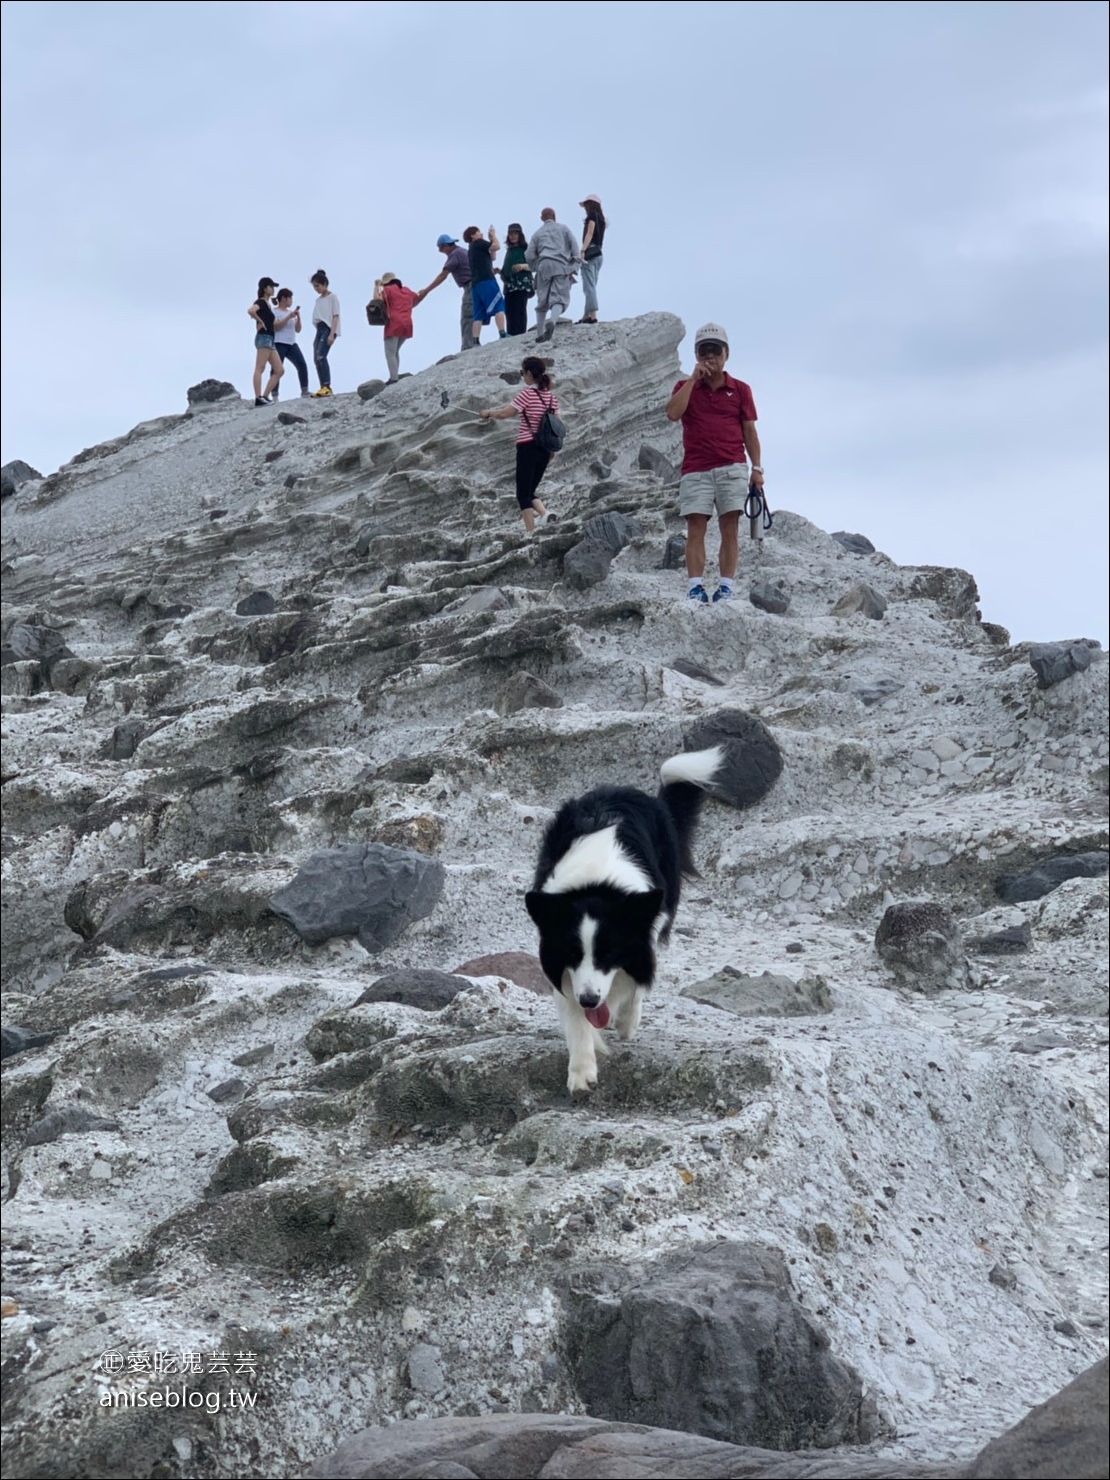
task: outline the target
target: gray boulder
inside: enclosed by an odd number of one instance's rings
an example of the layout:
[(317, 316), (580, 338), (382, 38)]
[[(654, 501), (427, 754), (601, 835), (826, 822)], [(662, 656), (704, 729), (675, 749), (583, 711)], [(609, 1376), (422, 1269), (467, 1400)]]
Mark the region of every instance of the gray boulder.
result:
[(536, 956), (520, 951), (510, 951), (487, 955), (466, 961), (455, 968), (457, 974), (468, 977), (503, 976), (516, 984), (545, 997), (551, 993), (552, 989)]
[(13, 495), (27, 482), (41, 480), (42, 474), (22, 460), (16, 459), (4, 465), (0, 470), (0, 499), (5, 499)]
[(669, 484), (678, 482), (680, 472), (663, 452), (647, 443), (641, 445), (637, 459), (637, 465), (640, 470), (652, 472)]
[(525, 670), (517, 670), (506, 682), (499, 693), (496, 703), (497, 712), (504, 717), (526, 708), (553, 708), (562, 707), (563, 699), (551, 686)]
[(72, 1135), (104, 1130), (119, 1131), (119, 1122), (98, 1115), (80, 1105), (68, 1104), (50, 1111), (33, 1123), (28, 1130), (25, 1139), (25, 1145), (32, 1146), (48, 1144), (57, 1140), (64, 1135)]
[(680, 534), (673, 534), (668, 537), (665, 545), (662, 558), (657, 568), (667, 570), (681, 570), (684, 566), (686, 541), (684, 536)]
[(302, 939), (315, 946), (333, 937), (355, 936), (367, 951), (378, 952), (394, 942), (412, 922), (430, 915), (442, 896), (446, 874), (442, 864), (410, 850), (374, 843), (345, 845), (313, 854), (287, 887), (277, 891), (269, 901), (272, 912), (288, 922)]
[(698, 682), (717, 687), (724, 687), (724, 681), (702, 666), (688, 659), (681, 657), (676, 657), (668, 666), (675, 671)]
[(359, 384), (357, 388), (357, 393), (361, 401), (368, 401), (373, 399), (385, 389), (387, 383), (379, 378), (372, 378)]
[(875, 936), (875, 947), (880, 957), (903, 983), (921, 991), (933, 992), (945, 987), (963, 987), (967, 980), (967, 965), (959, 930), (949, 910), (933, 901), (904, 901), (892, 904), (885, 911)]
[(107, 743), (105, 750), (108, 760), (126, 760), (132, 757), (147, 733), (147, 725), (140, 719), (130, 716), (114, 727), (112, 735)]
[(402, 969), (389, 972), (364, 989), (353, 1005), (357, 1006), (364, 1003), (393, 1002), (431, 1012), (438, 1011), (450, 1003), (458, 993), (471, 987), (469, 981), (463, 977), (431, 969)]
[(1090, 851), (1081, 853), (1061, 854), (1044, 861), (1024, 874), (999, 876), (994, 883), (995, 894), (1007, 904), (1015, 904), (1037, 900), (1049, 894), (1068, 879), (1097, 877), (1107, 872), (1110, 865), (1110, 854), (1103, 851)]
[(1061, 682), (1076, 673), (1088, 669), (1091, 663), (1091, 648), (1088, 643), (1080, 641), (1068, 643), (1035, 644), (1029, 650), (1029, 661), (1037, 677), (1040, 687), (1047, 688)]
[(1027, 951), (1032, 943), (1032, 931), (1027, 921), (1019, 924), (1004, 927), (999, 930), (977, 938), (970, 942), (971, 948), (980, 954), (1003, 955), (1011, 955)]
[(720, 745), (723, 752), (722, 762), (711, 794), (732, 806), (743, 809), (754, 805), (768, 793), (781, 774), (783, 767), (782, 753), (772, 734), (758, 718), (740, 709), (720, 710), (694, 726), (684, 737), (685, 750), (692, 752)]
[(584, 540), (566, 552), (563, 558), (563, 576), (568, 585), (577, 590), (585, 590), (605, 580), (609, 573), (612, 553), (607, 546), (596, 541)]
[(831, 1354), (826, 1334), (815, 1326), (793, 1296), (785, 1263), (780, 1252), (754, 1243), (726, 1242), (691, 1246), (633, 1270), (606, 1264), (583, 1272), (572, 1283), (562, 1345), (580, 1397), (596, 1417), (675, 1429), (727, 1442), (781, 1450), (870, 1442), (879, 1426), (864, 1399), (859, 1374)]
[(45, 1046), (52, 1042), (56, 1035), (52, 1032), (39, 1032), (14, 1024), (5, 1024), (0, 1031), (0, 1059), (5, 1060), (14, 1055), (30, 1049)]
[(770, 614), (783, 615), (789, 610), (790, 598), (781, 588), (769, 582), (754, 582), (750, 588), (749, 599), (753, 606)]
[(1074, 1480), (1094, 1480), (1107, 1474), (1107, 1456), (1110, 1427), (1108, 1420), (1108, 1360), (1102, 1359), (981, 1451), (966, 1472), (968, 1480), (1057, 1480), (1062, 1476)]
[(875, 547), (869, 539), (861, 534), (841, 531), (832, 533), (831, 538), (849, 553), (860, 555), (867, 555), (875, 553)]
[(44, 679), (49, 683), (54, 666), (60, 661), (76, 657), (67, 646), (61, 633), (51, 628), (34, 622), (14, 624), (11, 629), (0, 660), (5, 664), (16, 662), (36, 662)]
[(190, 406), (200, 406), (214, 403), (229, 398), (238, 396), (238, 390), (229, 382), (213, 379), (207, 379), (187, 389), (187, 401)]
[(788, 977), (765, 972), (758, 976), (747, 975), (730, 966), (726, 966), (712, 977), (683, 988), (682, 995), (704, 1004), (716, 1007), (742, 1017), (768, 1016), (789, 1017), (830, 1013), (833, 1009), (833, 998), (825, 981), (821, 976), (807, 977), (797, 982)]
[(632, 517), (619, 512), (609, 512), (586, 519), (582, 529), (586, 540), (602, 545), (614, 556), (633, 540), (640, 537), (642, 532), (639, 521)]
[(236, 604), (236, 614), (245, 617), (252, 617), (273, 614), (277, 609), (277, 604), (270, 592), (263, 590), (254, 590)]
[(854, 586), (837, 601), (832, 608), (832, 615), (846, 617), (860, 613), (869, 618), (876, 620), (881, 620), (888, 605), (887, 600), (870, 585), (862, 582)]

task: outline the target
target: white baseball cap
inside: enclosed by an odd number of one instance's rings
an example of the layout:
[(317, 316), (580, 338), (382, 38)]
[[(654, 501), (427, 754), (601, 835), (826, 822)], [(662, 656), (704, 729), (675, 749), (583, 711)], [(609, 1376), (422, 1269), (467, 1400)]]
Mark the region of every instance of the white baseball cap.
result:
[(729, 343), (727, 331), (720, 324), (708, 323), (701, 326), (696, 332), (694, 340), (695, 351), (702, 342), (716, 341), (724, 345), (727, 350)]

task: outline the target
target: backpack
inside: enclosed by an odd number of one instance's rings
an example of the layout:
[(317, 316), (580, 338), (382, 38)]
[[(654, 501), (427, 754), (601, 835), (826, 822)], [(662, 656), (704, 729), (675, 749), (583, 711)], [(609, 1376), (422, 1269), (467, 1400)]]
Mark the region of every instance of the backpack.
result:
[(366, 306), (366, 314), (368, 322), (371, 327), (383, 327), (387, 325), (389, 316), (386, 303), (381, 298), (373, 298)]
[(540, 449), (553, 454), (562, 450), (566, 436), (566, 427), (564, 422), (552, 409), (552, 402), (550, 401), (534, 433), (534, 440)]

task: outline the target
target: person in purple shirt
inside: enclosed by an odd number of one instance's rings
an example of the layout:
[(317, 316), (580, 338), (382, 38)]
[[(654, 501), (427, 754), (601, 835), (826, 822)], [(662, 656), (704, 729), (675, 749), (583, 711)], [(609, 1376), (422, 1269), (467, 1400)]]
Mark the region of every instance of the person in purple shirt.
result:
[(471, 273), (468, 250), (455, 239), (446, 234), (441, 234), (437, 240), (437, 248), (446, 258), (443, 268), (430, 284), (419, 292), (416, 302), (420, 302), (450, 276), (462, 290), (460, 326), (461, 332), (461, 348), (465, 350), (474, 347), (477, 341), (473, 337), (473, 314)]

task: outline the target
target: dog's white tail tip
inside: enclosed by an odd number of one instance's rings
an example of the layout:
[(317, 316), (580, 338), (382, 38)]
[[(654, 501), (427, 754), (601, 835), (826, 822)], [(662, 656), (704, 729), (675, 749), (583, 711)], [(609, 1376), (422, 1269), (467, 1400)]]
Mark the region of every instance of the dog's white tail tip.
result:
[(701, 751), (680, 753), (666, 760), (661, 767), (661, 777), (664, 784), (683, 782), (706, 788), (713, 783), (723, 759), (723, 748), (718, 745)]

